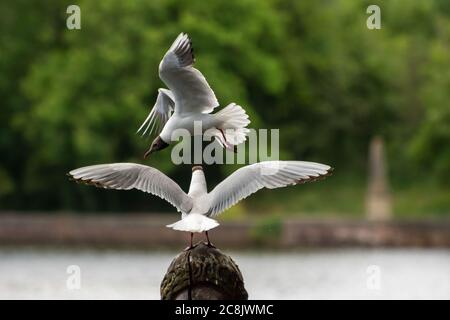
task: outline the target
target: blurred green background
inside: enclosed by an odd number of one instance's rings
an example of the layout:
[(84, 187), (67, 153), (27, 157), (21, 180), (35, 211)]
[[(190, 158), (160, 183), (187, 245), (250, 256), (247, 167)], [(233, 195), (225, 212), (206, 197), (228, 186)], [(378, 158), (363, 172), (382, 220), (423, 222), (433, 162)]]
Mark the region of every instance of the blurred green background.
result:
[[(279, 214), (363, 216), (367, 181), (367, 156), (369, 141), (378, 134), (385, 140), (395, 217), (448, 217), (450, 210), (450, 2), (446, 0), (428, 0), (353, 1), (345, 0), (291, 1), (272, 0), (182, 1), (167, 0), (37, 1), (0, 1), (0, 210), (47, 210), (155, 212), (174, 210), (162, 200), (136, 191), (127, 192), (104, 190), (77, 185), (67, 179), (65, 173), (74, 168), (97, 163), (128, 161), (143, 163), (142, 155), (151, 141), (134, 133), (156, 100), (157, 88), (165, 86), (158, 77), (158, 64), (166, 51), (179, 32), (187, 32), (192, 38), (197, 59), (196, 66), (205, 75), (222, 105), (235, 102), (245, 107), (252, 119), (251, 128), (280, 128), (281, 158), (323, 162), (335, 167), (335, 175), (322, 182), (287, 189), (262, 191), (232, 209), (229, 215), (237, 217), (260, 212)], [(155, 155), (146, 163), (161, 169), (187, 189), (191, 172), (189, 165), (175, 167), (170, 161), (170, 149)], [(67, 30), (66, 25), (66, 8), (70, 3), (81, 6), (81, 30)], [(210, 189), (236, 167), (223, 165), (205, 168)], [(381, 7), (381, 30), (368, 30), (366, 9), (372, 3)]]

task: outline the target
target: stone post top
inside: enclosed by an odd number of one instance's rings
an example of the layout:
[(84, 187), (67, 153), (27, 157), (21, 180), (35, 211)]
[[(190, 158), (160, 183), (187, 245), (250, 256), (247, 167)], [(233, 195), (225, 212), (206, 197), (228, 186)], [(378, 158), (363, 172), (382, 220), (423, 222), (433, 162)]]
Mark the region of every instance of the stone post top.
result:
[(187, 300), (190, 298), (194, 300), (248, 300), (248, 294), (244, 287), (244, 283), (242, 275), (238, 267), (230, 256), (223, 254), (219, 249), (207, 246), (204, 242), (200, 242), (192, 249), (181, 253), (173, 260), (168, 269), (161, 284), (161, 300)]

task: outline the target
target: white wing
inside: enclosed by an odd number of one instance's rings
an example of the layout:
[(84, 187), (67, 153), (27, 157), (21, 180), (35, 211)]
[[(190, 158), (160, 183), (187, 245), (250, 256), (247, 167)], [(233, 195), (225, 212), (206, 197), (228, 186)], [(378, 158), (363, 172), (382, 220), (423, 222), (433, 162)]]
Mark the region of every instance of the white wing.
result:
[(237, 170), (214, 188), (206, 197), (205, 201), (210, 204), (210, 208), (206, 216), (216, 216), (246, 197), (265, 187), (270, 189), (283, 187), (317, 180), (325, 176), (329, 175), (332, 169), (330, 166), (317, 163), (300, 161), (266, 161), (243, 167)]
[(78, 182), (95, 185), (95, 186), (110, 189), (124, 190), (137, 189), (157, 196), (164, 199), (177, 208), (177, 210), (187, 213), (192, 209), (193, 202), (191, 198), (180, 188), (178, 184), (158, 170), (144, 165), (129, 163), (114, 163), (110, 164), (103, 164), (84, 167), (70, 171), (68, 175)]
[(175, 112), (182, 114), (191, 112), (210, 113), (213, 109), (219, 105), (216, 97), (213, 91), (200, 71), (193, 67), (194, 60), (193, 50), (190, 38), (187, 34), (181, 33), (176, 39), (163, 58), (159, 67), (159, 73), (160, 77), (172, 92), (175, 98)]
[(163, 88), (158, 89), (158, 94), (156, 102), (154, 106), (145, 120), (137, 131), (137, 133), (145, 127), (145, 129), (142, 134), (143, 137), (148, 131), (148, 135), (152, 135), (151, 134), (155, 128), (158, 134), (162, 129), (170, 117), (174, 109), (175, 102), (174, 97), (171, 91)]

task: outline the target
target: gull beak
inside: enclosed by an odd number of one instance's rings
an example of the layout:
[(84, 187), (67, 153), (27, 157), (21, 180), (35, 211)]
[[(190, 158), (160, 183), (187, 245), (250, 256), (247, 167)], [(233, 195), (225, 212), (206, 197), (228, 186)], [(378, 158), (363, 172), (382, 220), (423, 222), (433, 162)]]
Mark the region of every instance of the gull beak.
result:
[(147, 159), (149, 155), (153, 153), (154, 151), (153, 146), (152, 146), (145, 152), (144, 157), (144, 159)]
[(159, 136), (155, 138), (155, 139), (148, 150), (147, 151), (144, 155), (144, 159), (145, 159), (151, 154), (156, 151), (158, 151), (164, 149), (169, 146), (169, 144), (163, 141), (160, 136)]

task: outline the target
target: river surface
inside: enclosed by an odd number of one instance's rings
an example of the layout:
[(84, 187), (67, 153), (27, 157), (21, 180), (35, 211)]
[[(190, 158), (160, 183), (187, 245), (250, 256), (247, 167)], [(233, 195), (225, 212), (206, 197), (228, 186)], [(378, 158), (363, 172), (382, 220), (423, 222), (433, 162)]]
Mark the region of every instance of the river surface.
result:
[[(314, 250), (290, 252), (228, 252), (239, 266), (243, 274), (250, 299), (450, 299), (450, 250), (388, 249), (340, 249), (338, 250)], [(104, 251), (4, 248), (0, 250), (0, 299), (159, 299), (159, 287), (163, 276), (176, 252), (160, 251)]]

